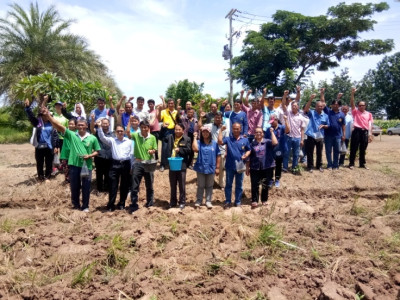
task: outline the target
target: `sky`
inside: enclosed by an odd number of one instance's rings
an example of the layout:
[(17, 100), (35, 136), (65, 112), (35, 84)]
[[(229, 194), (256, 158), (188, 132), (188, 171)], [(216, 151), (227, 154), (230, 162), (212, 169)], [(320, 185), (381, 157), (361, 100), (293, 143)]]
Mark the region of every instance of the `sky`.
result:
[[(42, 11), (50, 5), (54, 5), (63, 19), (75, 19), (70, 29), (72, 33), (85, 37), (89, 44), (89, 48), (99, 54), (123, 93), (128, 96), (158, 99), (159, 95), (163, 95), (170, 84), (180, 80), (188, 79), (205, 85), (203, 92), (211, 94), (215, 98), (228, 95), (229, 81), (225, 72), (230, 63), (222, 58), (223, 45), (228, 44), (229, 21), (225, 17), (233, 7), (240, 12), (233, 22), (234, 31), (241, 32), (240, 38), (235, 38), (232, 51), (234, 56), (239, 55), (242, 48), (242, 42), (247, 30), (258, 30), (260, 23), (269, 21), (271, 16), (278, 10), (287, 10), (311, 16), (326, 14), (328, 7), (338, 4), (342, 1), (283, 0), (279, 1), (245, 0), (134, 0), (89, 0), (85, 1), (71, 0), (38, 0), (39, 7)], [(400, 1), (388, 0), (390, 9), (374, 15), (374, 19), (378, 22), (373, 31), (360, 35), (366, 39), (395, 39), (395, 49), (387, 55), (400, 51)], [(369, 69), (374, 68), (384, 56), (357, 57), (349, 61), (342, 61), (339, 67), (326, 72), (316, 72), (312, 79), (316, 84), (321, 80), (332, 78), (334, 72), (339, 75), (341, 69), (349, 68), (349, 73), (353, 80), (360, 80)], [(5, 17), (11, 1), (0, 0), (0, 16)], [(20, 0), (15, 2), (28, 9), (30, 1)], [(243, 88), (235, 83), (233, 91), (238, 92)], [(370, 2), (377, 3), (381, 1), (356, 1), (365, 3)], [(344, 1), (349, 4), (355, 1)]]

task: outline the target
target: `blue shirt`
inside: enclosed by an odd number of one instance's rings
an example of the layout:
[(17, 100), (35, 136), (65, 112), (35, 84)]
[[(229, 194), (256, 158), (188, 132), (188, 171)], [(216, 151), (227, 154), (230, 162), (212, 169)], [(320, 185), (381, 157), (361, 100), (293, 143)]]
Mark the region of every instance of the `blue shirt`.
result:
[(351, 138), (353, 122), (353, 118), (351, 114), (352, 113), (348, 114), (345, 117), (346, 126), (345, 139), (349, 140)]
[(325, 131), (325, 135), (328, 136), (337, 138), (341, 138), (343, 133), (342, 130), (342, 126), (345, 125), (345, 116), (343, 112), (339, 111), (336, 113), (332, 110), (325, 106), (324, 111), (328, 116), (330, 125)]
[(318, 129), (320, 125), (330, 125), (328, 115), (323, 112), (320, 113), (322, 114), (318, 114), (315, 110), (310, 109), (308, 113), (307, 114), (310, 120), (307, 128), (305, 134), (313, 138), (316, 138), (316, 133), (321, 132), (322, 136), (324, 135), (324, 129)]
[[(115, 113), (115, 110), (113, 109), (106, 109), (106, 108), (101, 111), (97, 108), (93, 110), (92, 110), (90, 114), (91, 117), (92, 114), (96, 115), (95, 116), (95, 121), (100, 118), (105, 118), (111, 116)], [(91, 118), (90, 116), (89, 118), (89, 123), (91, 122)]]
[(250, 145), (248, 139), (241, 136), (237, 139), (233, 137), (233, 135), (228, 136), (230, 137), (224, 137), (223, 139), (223, 143), (227, 145), (227, 151), (226, 149), (227, 154), (226, 158), (225, 169), (234, 170), (236, 171), (236, 161), (241, 161), (242, 157), (245, 153), (246, 152), (250, 150)]
[(273, 114), (275, 114), (275, 109), (271, 110), (263, 105), (263, 110), (262, 108), (263, 116), (263, 130), (265, 131), (272, 126), (271, 125), (269, 122), (270, 120), (270, 116)]
[(224, 112), (223, 117), (231, 119), (230, 120), (231, 125), (230, 129), (234, 123), (238, 123), (241, 124), (241, 134), (247, 134), (248, 130), (248, 124), (247, 115), (245, 112), (241, 111), (237, 113), (233, 111), (228, 111), (230, 112)]
[(121, 117), (121, 121), (124, 128), (125, 130), (126, 128), (126, 127), (128, 124), (130, 117), (130, 116), (134, 116), (136, 115), (132, 112), (131, 114), (127, 114), (125, 111), (124, 113), (122, 113)]
[(273, 151), (272, 140), (263, 138), (261, 142), (258, 142), (254, 139), (250, 145), (251, 152), (250, 155), (250, 170), (264, 170), (268, 168), (275, 167), (275, 161), (273, 155)]
[(198, 147), (198, 157), (195, 164), (193, 169), (197, 172), (204, 174), (214, 174), (216, 169), (216, 166), (217, 156), (220, 155), (220, 151), (217, 143), (213, 140), (212, 140), (210, 144), (207, 144), (200, 141), (197, 141)]
[(53, 128), (51, 123), (49, 122), (45, 122), (47, 123), (44, 123), (41, 129), (40, 134), (37, 138), (38, 142), (41, 143), (46, 143), (49, 149), (52, 149), (52, 136)]
[[(278, 125), (275, 130), (274, 128), (274, 133), (278, 141), (278, 145), (275, 146), (273, 150), (274, 154), (274, 157), (281, 157), (288, 151), (287, 140), (287, 136), (285, 132), (286, 127), (285, 126), (285, 125), (278, 124)], [(267, 139), (271, 139), (271, 134), (269, 129), (265, 133), (265, 138)]]

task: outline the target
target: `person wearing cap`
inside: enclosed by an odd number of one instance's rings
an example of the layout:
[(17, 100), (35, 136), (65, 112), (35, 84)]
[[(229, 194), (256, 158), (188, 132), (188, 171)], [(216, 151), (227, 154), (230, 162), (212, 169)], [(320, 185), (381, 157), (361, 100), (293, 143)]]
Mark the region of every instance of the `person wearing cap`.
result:
[[(279, 124), (277, 117), (273, 114), (270, 118), (269, 122), (276, 138), (279, 143), (274, 147), (273, 152), (273, 156), (275, 160), (275, 167), (273, 171), (272, 170), (272, 175), (270, 180), (267, 186), (272, 187), (275, 183), (275, 187), (278, 188), (280, 187), (280, 181), (282, 170), (283, 158), (288, 150), (287, 141), (287, 136), (290, 132), (290, 127), (287, 116), (283, 116), (285, 123), (284, 125)], [(271, 131), (267, 130), (265, 133), (265, 138), (271, 140), (272, 138)], [(273, 179), (275, 174), (275, 180)]]
[(267, 90), (265, 87), (263, 90), (262, 101), (261, 105), (262, 107), (263, 119), (263, 123), (262, 127), (265, 133), (267, 132), (271, 125), (269, 121), (272, 114), (277, 115), (276, 112), (274, 105), (275, 105), (275, 97), (273, 96), (268, 96), (267, 101), (268, 99), (268, 106), (265, 106), (264, 104), (264, 100), (266, 96)]
[(315, 110), (310, 109), (312, 101), (316, 96), (316, 94), (312, 94), (304, 109), (304, 111), (308, 116), (310, 120), (309, 124), (305, 132), (307, 136), (306, 143), (307, 168), (310, 173), (313, 172), (314, 164), (313, 157), (314, 153), (314, 149), (316, 146), (316, 163), (315, 167), (321, 172), (323, 172), (322, 163), (322, 157), (324, 132), (330, 125), (329, 116), (323, 112), (323, 105), (322, 101), (317, 101), (315, 105)]
[[(59, 101), (57, 101), (54, 106), (55, 110), (53, 116), (62, 126), (67, 127), (68, 127), (68, 119), (62, 114), (63, 102)], [(62, 149), (64, 138), (59, 131), (59, 146), (60, 150)]]
[(357, 151), (359, 151), (359, 168), (369, 169), (366, 164), (365, 154), (369, 143), (373, 141), (372, 128), (373, 118), (371, 113), (366, 110), (366, 101), (359, 101), (357, 104), (358, 108), (356, 108), (354, 101), (354, 96), (357, 89), (353, 87), (351, 91), (350, 103), (353, 120), (353, 129), (350, 142), (350, 148), (349, 167), (351, 170), (354, 169), (354, 165)]
[[(112, 96), (109, 96), (109, 99), (110, 109), (107, 109), (105, 103), (105, 99), (101, 97), (97, 98), (97, 108), (92, 110), (88, 121), (89, 125), (91, 123), (91, 119), (94, 118), (95, 122), (100, 118), (105, 118), (110, 119), (113, 115), (115, 113), (114, 106), (112, 100)], [(111, 126), (109, 130), (113, 131), (113, 126)]]
[(274, 134), (274, 130), (271, 126), (269, 129), (271, 139), (265, 139), (263, 129), (258, 127), (255, 132), (255, 138), (250, 145), (250, 159), (246, 163), (246, 176), (250, 175), (252, 200), (252, 208), (257, 208), (260, 197), (259, 190), (261, 185), (261, 204), (266, 206), (268, 198), (268, 183), (272, 178), (273, 170), (275, 166), (275, 163), (273, 155), (273, 147), (278, 144), (278, 142)]
[[(241, 135), (242, 129), (240, 123), (234, 123), (232, 126), (232, 130), (229, 137), (223, 137), (223, 133), (226, 129), (225, 125), (222, 126), (218, 136), (218, 145), (227, 145), (227, 153), (225, 166), (226, 174), (225, 197), (225, 201), (224, 208), (227, 209), (231, 207), (232, 189), (233, 181), (235, 178), (235, 205), (240, 208), (241, 204), (241, 199), (243, 191), (243, 183), (245, 167), (244, 162), (250, 154), (250, 146), (247, 138)], [(244, 167), (239, 170), (238, 167)]]
[(167, 145), (166, 149), (168, 157), (183, 157), (181, 168), (179, 171), (169, 170), (169, 178), (171, 191), (170, 202), (170, 208), (176, 207), (178, 202), (177, 199), (177, 184), (179, 187), (179, 208), (181, 209), (185, 208), (186, 202), (186, 170), (189, 165), (190, 153), (192, 150), (191, 144), (191, 140), (188, 136), (184, 135), (185, 127), (182, 123), (175, 124), (174, 134), (167, 136), (164, 141)]
[[(252, 101), (251, 107), (250, 108), (249, 101), (249, 96), (252, 92), (252, 90), (248, 90), (244, 102), (241, 107), (242, 110), (246, 113), (248, 122), (248, 129), (247, 136), (249, 140), (250, 144), (251, 143), (255, 136), (255, 129), (258, 127), (262, 127), (263, 123), (263, 114), (260, 110), (260, 100), (256, 98)], [(243, 89), (240, 93), (240, 100), (242, 100), (244, 92), (244, 90)]]
[[(37, 173), (39, 181), (48, 181), (51, 176), (54, 153), (58, 153), (58, 133), (53, 127), (47, 116), (40, 112), (38, 117), (35, 117), (30, 106), (29, 99), (25, 99), (25, 111), (27, 115), (29, 120), (34, 127), (34, 133), (32, 137), (31, 143), (35, 148), (35, 156)], [(45, 171), (42, 170), (45, 164)]]
[(193, 169), (197, 172), (197, 189), (195, 207), (201, 206), (204, 193), (205, 190), (206, 207), (210, 209), (212, 208), (212, 197), (214, 181), (214, 176), (219, 174), (220, 168), (220, 151), (217, 142), (212, 139), (211, 131), (212, 125), (208, 124), (201, 127), (201, 133), (200, 140), (197, 140), (197, 132), (195, 132), (192, 147), (193, 151), (199, 154)]
[[(48, 110), (45, 108), (43, 114), (46, 114), (55, 129), (59, 131), (64, 135), (64, 139), (68, 139), (70, 143), (70, 150), (68, 159), (68, 163), (70, 171), (70, 180), (71, 198), (73, 209), (78, 209), (84, 212), (89, 212), (90, 190), (91, 182), (92, 164), (93, 166), (92, 158), (96, 156), (100, 148), (97, 138), (87, 132), (87, 122), (84, 120), (77, 121), (78, 132), (71, 131), (65, 127), (49, 114)], [(82, 168), (83, 170), (85, 164), (89, 172), (88, 176), (81, 176)], [(82, 206), (80, 203), (80, 192), (82, 189)]]

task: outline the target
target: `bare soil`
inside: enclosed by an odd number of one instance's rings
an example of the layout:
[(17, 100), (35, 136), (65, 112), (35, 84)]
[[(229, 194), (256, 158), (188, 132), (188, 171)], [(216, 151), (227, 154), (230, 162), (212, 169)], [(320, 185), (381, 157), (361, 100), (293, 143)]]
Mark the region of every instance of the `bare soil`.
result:
[(123, 211), (106, 212), (107, 194), (91, 191), (90, 214), (71, 210), (69, 186), (64, 184), (64, 176), (60, 174), (48, 183), (37, 183), (34, 150), (31, 145), (0, 145), (0, 172), (1, 180), (0, 205), (0, 298), (9, 299), (355, 299), (400, 299), (400, 216), (398, 207), (400, 178), (400, 136), (383, 136), (381, 142), (378, 137), (368, 148), (367, 161), (370, 170), (345, 168), (335, 172), (303, 172), (302, 177), (284, 173), (281, 189), (271, 189), (268, 206), (250, 209), (250, 180), (245, 178), (245, 190), (242, 208), (223, 209), (224, 193), (215, 186), (213, 210), (195, 209), (196, 174), (189, 169), (187, 177), (187, 190), (188, 206), (182, 211), (176, 209), (166, 210), (169, 199), (168, 171), (155, 173), (155, 207), (144, 209), (145, 189), (141, 188), (139, 210), (132, 216)]

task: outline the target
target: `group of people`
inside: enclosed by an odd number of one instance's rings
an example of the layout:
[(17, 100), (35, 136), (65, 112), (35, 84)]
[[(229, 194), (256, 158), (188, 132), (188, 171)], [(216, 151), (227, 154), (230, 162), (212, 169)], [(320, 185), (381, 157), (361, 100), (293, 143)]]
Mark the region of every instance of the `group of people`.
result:
[[(224, 208), (231, 208), (233, 183), (235, 178), (234, 205), (241, 206), (244, 175), (250, 176), (251, 186), (251, 206), (266, 205), (268, 200), (268, 190), (274, 186), (279, 189), (282, 172), (288, 172), (290, 155), (292, 160), (291, 172), (298, 173), (298, 162), (307, 159), (307, 169), (311, 172), (316, 169), (322, 172), (322, 150), (325, 143), (328, 170), (335, 170), (344, 164), (345, 156), (338, 151), (344, 144), (351, 147), (349, 166), (353, 170), (357, 149), (359, 153), (360, 167), (366, 168), (365, 151), (371, 138), (372, 115), (365, 110), (365, 102), (361, 101), (354, 105), (354, 95), (357, 89), (352, 89), (350, 98), (351, 114), (347, 105), (341, 105), (341, 92), (329, 107), (325, 104), (325, 89), (320, 89), (320, 100), (315, 103), (315, 109), (311, 109), (311, 104), (316, 97), (314, 93), (301, 111), (299, 104), (301, 89), (297, 87), (296, 99), (289, 99), (289, 91), (284, 92), (281, 105), (275, 107), (275, 97), (266, 95), (266, 88), (262, 96), (249, 102), (250, 90), (244, 97), (244, 91), (240, 91), (240, 98), (234, 101), (233, 107), (225, 100), (219, 108), (219, 101), (211, 104), (209, 112), (204, 111), (204, 99), (199, 104), (199, 112), (195, 111), (190, 101), (186, 102), (185, 108), (181, 109), (179, 98), (176, 107), (173, 99), (166, 100), (160, 95), (162, 103), (156, 106), (153, 98), (147, 101), (149, 109), (144, 108), (144, 97), (138, 97), (134, 106), (132, 96), (128, 99), (124, 96), (119, 100), (115, 110), (111, 96), (108, 109), (103, 98), (97, 98), (97, 108), (86, 115), (82, 103), (75, 103), (73, 112), (67, 112), (67, 104), (59, 101), (54, 104), (54, 114), (47, 107), (48, 97), (39, 106), (39, 114), (34, 117), (29, 100), (25, 100), (25, 110), (34, 128), (31, 142), (34, 146), (38, 178), (46, 181), (50, 178), (55, 160), (61, 159), (60, 168), (70, 185), (72, 208), (88, 212), (93, 164), (93, 157), (96, 171), (97, 190), (109, 192), (107, 210), (126, 209), (126, 201), (130, 193), (131, 203), (128, 209), (131, 214), (138, 209), (138, 193), (143, 176), (146, 188), (146, 208), (154, 205), (154, 174), (159, 152), (158, 146), (161, 141), (160, 163), (159, 172), (169, 168), (169, 160), (179, 160), (180, 166), (169, 169), (170, 195), (169, 207), (186, 208), (186, 178), (187, 168), (197, 172), (197, 189), (195, 207), (201, 206), (205, 197), (205, 206), (211, 210), (215, 175), (218, 185), (225, 190)], [(316, 165), (313, 157), (316, 147)], [(120, 196), (117, 205), (118, 188)], [(269, 102), (265, 107), (264, 98)]]

